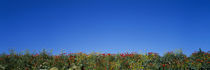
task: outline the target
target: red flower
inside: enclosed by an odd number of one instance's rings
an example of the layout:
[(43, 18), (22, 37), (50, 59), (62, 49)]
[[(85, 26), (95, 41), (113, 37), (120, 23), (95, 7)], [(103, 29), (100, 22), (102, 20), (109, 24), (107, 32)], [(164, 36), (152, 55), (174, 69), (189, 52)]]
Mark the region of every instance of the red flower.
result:
[(102, 55), (105, 56), (104, 52)]
[(108, 53), (107, 55), (110, 56), (112, 54)]
[(205, 53), (205, 55), (208, 55), (208, 53)]
[(121, 57), (125, 57), (125, 55), (124, 54), (120, 54)]
[(196, 59), (196, 61), (202, 61), (200, 59)]
[(162, 64), (163, 67), (165, 67), (165, 64)]
[(203, 60), (199, 61), (202, 62), (203, 62)]
[(129, 54), (129, 57), (133, 57), (135, 55), (133, 54)]
[(172, 52), (168, 52), (169, 55), (174, 53)]
[(56, 59), (59, 59), (61, 57), (59, 56), (55, 56)]
[(34, 57), (39, 56), (38, 52), (37, 54), (33, 55)]
[(147, 53), (150, 55), (154, 53), (152, 52)]

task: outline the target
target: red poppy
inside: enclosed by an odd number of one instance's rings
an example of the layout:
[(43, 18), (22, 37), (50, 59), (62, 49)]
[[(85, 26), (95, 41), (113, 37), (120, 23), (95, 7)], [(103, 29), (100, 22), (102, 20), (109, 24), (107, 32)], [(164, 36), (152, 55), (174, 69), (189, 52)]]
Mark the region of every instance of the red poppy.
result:
[(165, 67), (165, 64), (162, 64), (163, 67)]
[(102, 55), (105, 56), (104, 52)]
[(199, 61), (202, 62), (203, 62), (203, 60)]
[(192, 55), (196, 55), (196, 53), (192, 53)]
[(110, 56), (112, 54), (108, 53), (107, 55)]
[(70, 56), (71, 59), (75, 58), (75, 56)]
[(205, 55), (208, 55), (208, 53), (205, 53)]
[(35, 57), (40, 55), (38, 54), (36, 54), (32, 56), (34, 56)]
[(59, 59), (61, 57), (59, 56), (55, 56), (56, 59)]
[(129, 57), (133, 57), (135, 55), (133, 54), (129, 54)]
[(120, 54), (121, 57), (125, 57), (125, 55), (124, 54)]
[(196, 61), (202, 61), (200, 59), (196, 59)]
[(150, 55), (154, 53), (152, 52), (147, 53)]
[(172, 52), (168, 52), (169, 55), (174, 53), (173, 52), (172, 50)]

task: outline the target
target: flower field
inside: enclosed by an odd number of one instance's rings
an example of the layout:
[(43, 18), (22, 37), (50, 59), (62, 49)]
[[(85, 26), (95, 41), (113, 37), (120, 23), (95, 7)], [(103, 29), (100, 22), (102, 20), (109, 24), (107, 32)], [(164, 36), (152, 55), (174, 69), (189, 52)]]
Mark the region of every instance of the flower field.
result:
[(157, 53), (149, 52), (145, 54), (131, 53), (121, 53), (117, 54), (101, 53), (93, 53), (89, 54), (81, 53), (73, 53), (67, 54), (69, 53), (63, 53), (59, 55), (53, 55), (50, 53), (44, 50), (42, 52), (38, 53), (33, 53), (26, 52), (23, 54), (19, 53), (15, 53), (15, 51), (12, 51), (8, 54), (4, 54), (3, 52), (0, 56), (0, 70), (210, 70), (210, 56), (209, 52), (205, 52), (200, 49), (199, 51), (193, 53), (188, 57), (180, 51), (178, 52), (168, 52), (162, 56), (158, 55)]

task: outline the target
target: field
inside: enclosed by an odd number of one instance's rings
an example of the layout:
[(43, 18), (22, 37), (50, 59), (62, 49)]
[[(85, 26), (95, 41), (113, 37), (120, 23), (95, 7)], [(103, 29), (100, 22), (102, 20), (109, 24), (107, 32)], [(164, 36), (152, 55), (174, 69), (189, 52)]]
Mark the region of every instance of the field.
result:
[(205, 52), (200, 49), (198, 51), (193, 53), (189, 56), (187, 56), (180, 51), (172, 52), (168, 52), (162, 56), (156, 53), (150, 52), (149, 52), (145, 54), (139, 54), (134, 52), (132, 53), (121, 53), (117, 54), (103, 53), (95, 53), (87, 54), (80, 52), (82, 53), (63, 53), (59, 55), (53, 55), (45, 50), (39, 53), (32, 53), (28, 52), (22, 53), (16, 53), (15, 51), (11, 50), (9, 54), (2, 53), (0, 56), (0, 70), (210, 70), (210, 56), (209, 52)]

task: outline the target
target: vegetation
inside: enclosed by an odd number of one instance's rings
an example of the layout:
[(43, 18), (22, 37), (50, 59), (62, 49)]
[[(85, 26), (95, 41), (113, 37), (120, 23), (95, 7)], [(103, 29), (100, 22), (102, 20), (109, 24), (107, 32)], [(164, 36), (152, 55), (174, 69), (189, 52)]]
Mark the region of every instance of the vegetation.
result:
[(93, 53), (89, 54), (81, 53), (74, 53), (66, 54), (68, 53), (63, 53), (59, 55), (53, 55), (45, 50), (37, 54), (26, 52), (23, 54), (19, 53), (15, 53), (15, 51), (11, 50), (9, 54), (2, 53), (0, 56), (0, 70), (209, 70), (210, 68), (210, 56), (209, 52), (205, 52), (200, 49), (200, 50), (194, 53), (188, 57), (180, 51), (170, 52), (169, 52), (163, 55), (165, 56), (160, 56), (156, 53), (150, 52), (146, 54), (128, 53), (112, 54), (106, 53)]

